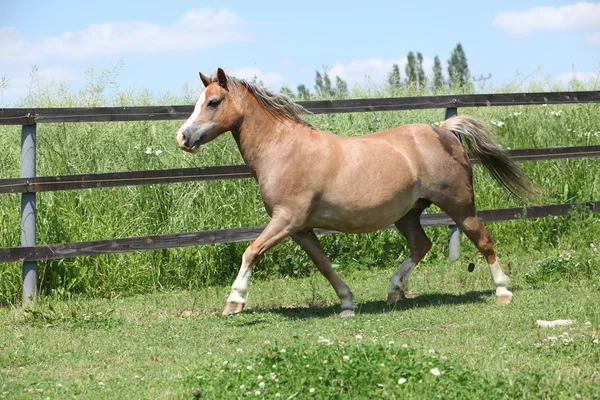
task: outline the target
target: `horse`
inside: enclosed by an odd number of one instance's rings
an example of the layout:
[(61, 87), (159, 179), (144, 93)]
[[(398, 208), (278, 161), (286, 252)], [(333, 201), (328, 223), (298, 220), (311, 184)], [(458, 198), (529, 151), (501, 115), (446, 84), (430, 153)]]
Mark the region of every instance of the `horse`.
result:
[(242, 311), (248, 301), (249, 283), (253, 266), (260, 256), (289, 236), (306, 252), (320, 272), (330, 283), (340, 300), (341, 317), (353, 316), (357, 309), (352, 291), (335, 272), (314, 231), (318, 228), (348, 233), (372, 232), (394, 224), (408, 242), (410, 253), (392, 275), (386, 302), (392, 306), (406, 295), (410, 274), (433, 245), (420, 224), (420, 215), (430, 204), (435, 204), (449, 216), (474, 244), (487, 261), (496, 290), (496, 303), (509, 303), (514, 295), (508, 290), (509, 278), (503, 271), (496, 256), (490, 234), (476, 215), (471, 164), (462, 140), (501, 186), (518, 199), (526, 200), (535, 198), (538, 186), (510, 159), (493, 138), (489, 126), (474, 117), (456, 116), (447, 120), (438, 128), (423, 124), (406, 125), (357, 137), (344, 137), (318, 130), (300, 117), (309, 112), (283, 94), (274, 93), (258, 84), (230, 76), (220, 68), (209, 77), (200, 73), (200, 78), (205, 87), (195, 104), (194, 111), (177, 132), (176, 137), (179, 148), (190, 153), (197, 153), (200, 147), (226, 132), (231, 131), (245, 162), (259, 186), (265, 209), (271, 219), (258, 238), (249, 245), (243, 254), (240, 268), (227, 299), (223, 315), (233, 315)]

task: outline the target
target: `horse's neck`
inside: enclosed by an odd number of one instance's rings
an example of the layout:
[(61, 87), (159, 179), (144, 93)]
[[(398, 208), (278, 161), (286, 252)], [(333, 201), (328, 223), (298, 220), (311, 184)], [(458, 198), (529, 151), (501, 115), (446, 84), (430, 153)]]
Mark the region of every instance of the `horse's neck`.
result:
[(294, 130), (300, 130), (299, 124), (291, 121), (277, 119), (267, 114), (263, 109), (257, 112), (249, 113), (240, 126), (233, 134), (243, 158), (245, 162), (257, 178), (261, 171), (270, 168), (273, 160), (278, 158), (281, 153), (289, 149), (291, 141), (296, 139)]

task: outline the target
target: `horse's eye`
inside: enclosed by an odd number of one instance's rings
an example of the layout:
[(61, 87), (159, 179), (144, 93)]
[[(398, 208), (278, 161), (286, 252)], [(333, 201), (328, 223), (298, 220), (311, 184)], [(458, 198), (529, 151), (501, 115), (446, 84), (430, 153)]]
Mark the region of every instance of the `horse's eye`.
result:
[(210, 99), (207, 105), (209, 107), (216, 107), (220, 104), (221, 100), (217, 99)]

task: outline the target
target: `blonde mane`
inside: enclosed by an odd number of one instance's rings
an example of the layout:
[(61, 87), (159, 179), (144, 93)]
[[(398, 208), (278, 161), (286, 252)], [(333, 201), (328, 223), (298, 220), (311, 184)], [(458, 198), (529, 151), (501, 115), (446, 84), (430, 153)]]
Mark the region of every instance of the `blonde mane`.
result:
[[(312, 126), (301, 118), (301, 114), (311, 114), (308, 110), (294, 102), (286, 95), (282, 93), (273, 93), (260, 84), (237, 78), (227, 75), (228, 83), (236, 89), (243, 87), (249, 93), (255, 97), (259, 103), (269, 114), (278, 119), (288, 119), (294, 121), (312, 128)], [(216, 73), (211, 76), (211, 80), (217, 81)]]

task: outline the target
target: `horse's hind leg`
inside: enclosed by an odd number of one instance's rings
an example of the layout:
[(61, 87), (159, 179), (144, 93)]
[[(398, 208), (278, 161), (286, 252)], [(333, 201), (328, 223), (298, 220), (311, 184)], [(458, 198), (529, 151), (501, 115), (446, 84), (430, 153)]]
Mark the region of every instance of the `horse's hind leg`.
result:
[(337, 275), (332, 266), (330, 261), (324, 252), (318, 239), (314, 232), (311, 230), (309, 231), (296, 233), (291, 235), (292, 239), (298, 243), (301, 247), (309, 256), (322, 274), (331, 284), (341, 301), (341, 311), (340, 316), (345, 317), (353, 315), (357, 307), (353, 301), (353, 295), (350, 289), (344, 281)]
[[(440, 206), (457, 224), (474, 244), (486, 259), (494, 282), (496, 286), (497, 303), (501, 304), (508, 303), (512, 300), (513, 294), (508, 290), (509, 278), (503, 271), (499, 264), (494, 250), (490, 233), (483, 225), (476, 214), (474, 205), (471, 201), (469, 205), (457, 208)], [(456, 212), (462, 208), (463, 212)]]
[(420, 223), (420, 216), (422, 212), (429, 204), (419, 204), (419, 206), (410, 210), (407, 214), (395, 223), (400, 232), (406, 237), (410, 250), (410, 254), (391, 277), (391, 283), (388, 292), (388, 296), (387, 303), (391, 305), (400, 300), (408, 291), (408, 280), (412, 271), (431, 248), (432, 244), (426, 235)]

